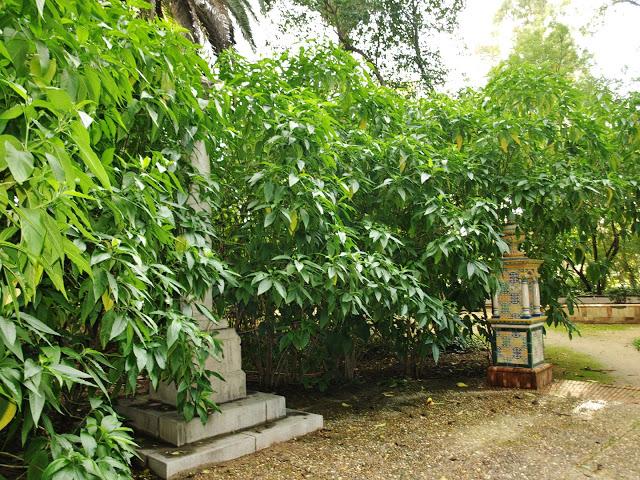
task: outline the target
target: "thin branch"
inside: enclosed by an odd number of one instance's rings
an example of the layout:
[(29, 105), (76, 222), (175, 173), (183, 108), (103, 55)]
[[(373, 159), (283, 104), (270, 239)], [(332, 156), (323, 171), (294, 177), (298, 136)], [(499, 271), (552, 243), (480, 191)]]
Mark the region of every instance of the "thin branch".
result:
[(619, 250), (620, 242), (620, 238), (619, 233), (616, 229), (614, 224), (612, 222), (612, 229), (614, 238), (609, 248), (606, 253), (606, 257), (610, 260), (614, 258), (617, 254)]
[(379, 70), (377, 66), (367, 54), (362, 50), (349, 43), (343, 43), (341, 39), (341, 43), (344, 49), (351, 52), (356, 53), (362, 56), (370, 65), (372, 69), (373, 74), (374, 74), (381, 86), (387, 85)]
[(384, 86), (386, 83), (379, 70), (378, 66), (366, 52), (354, 45), (348, 34), (342, 31), (339, 24), (338, 7), (325, 0), (324, 5), (325, 11), (329, 14), (333, 16), (333, 20), (340, 45), (347, 51), (358, 54), (364, 58), (364, 60), (370, 64), (374, 75), (377, 79), (380, 85)]
[(577, 274), (581, 281), (587, 289), (587, 291), (592, 291), (593, 289), (592, 285), (591, 284), (586, 277), (582, 271), (582, 267), (581, 269), (576, 268), (575, 264), (568, 258), (565, 258), (566, 261), (576, 274)]
[(614, 0), (613, 4), (629, 4), (638, 7), (640, 7), (640, 1), (634, 0)]

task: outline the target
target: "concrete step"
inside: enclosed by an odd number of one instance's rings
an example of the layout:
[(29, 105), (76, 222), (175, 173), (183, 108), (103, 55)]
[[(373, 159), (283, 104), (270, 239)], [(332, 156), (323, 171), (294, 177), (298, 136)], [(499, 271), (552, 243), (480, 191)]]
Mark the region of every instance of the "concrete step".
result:
[(220, 411), (210, 415), (204, 426), (199, 418), (186, 422), (180, 414), (174, 408), (152, 400), (147, 397), (119, 401), (116, 410), (128, 420), (135, 430), (179, 447), (186, 444), (246, 429), (285, 417), (286, 413), (286, 402), (284, 397), (277, 395), (258, 392), (252, 392), (244, 398), (219, 405)]
[(157, 475), (164, 479), (168, 479), (191, 470), (197, 469), (209, 464), (227, 461), (249, 454), (268, 447), (274, 444), (286, 441), (323, 428), (323, 419), (321, 415), (313, 414), (287, 409), (285, 417), (234, 433), (194, 442), (178, 447), (148, 443), (138, 450), (142, 462)]

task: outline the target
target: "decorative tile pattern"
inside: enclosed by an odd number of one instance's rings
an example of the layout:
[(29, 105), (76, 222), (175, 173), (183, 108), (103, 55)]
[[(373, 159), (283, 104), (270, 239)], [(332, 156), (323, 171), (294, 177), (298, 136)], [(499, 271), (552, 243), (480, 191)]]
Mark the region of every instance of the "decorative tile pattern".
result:
[(498, 364), (524, 365), (528, 365), (527, 334), (527, 330), (518, 331), (497, 330), (495, 343), (496, 347), (496, 359)]
[(544, 361), (544, 352), (543, 329), (536, 329), (531, 332), (532, 342), (531, 341), (532, 360), (533, 366)]

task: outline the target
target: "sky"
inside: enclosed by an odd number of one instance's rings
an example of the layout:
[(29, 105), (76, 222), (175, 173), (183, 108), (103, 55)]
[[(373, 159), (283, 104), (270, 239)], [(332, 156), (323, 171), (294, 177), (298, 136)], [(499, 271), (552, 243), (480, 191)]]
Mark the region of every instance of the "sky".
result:
[[(640, 7), (622, 4), (610, 7), (602, 18), (597, 17), (598, 9), (608, 0), (571, 0), (561, 20), (570, 26), (579, 45), (593, 55), (592, 74), (621, 82), (621, 90), (640, 90)], [(494, 17), (503, 0), (467, 0), (466, 5), (459, 18), (459, 28), (451, 35), (442, 35), (437, 39), (450, 74), (441, 90), (454, 92), (464, 87), (480, 87), (485, 83), (488, 71), (499, 59), (507, 56), (512, 46), (514, 24), (508, 21), (496, 26)], [(294, 33), (284, 33), (277, 27), (282, 21), (280, 10), (270, 12), (267, 16), (259, 15), (253, 30), (257, 47), (254, 52), (246, 42), (241, 40), (238, 45), (238, 50), (247, 57), (256, 58), (269, 55), (287, 48), (297, 48), (300, 44), (299, 37)], [(335, 40), (318, 19), (309, 26), (315, 37)], [(492, 58), (482, 53), (482, 47), (499, 46), (499, 58)], [(297, 8), (288, 0), (280, 0), (280, 9)], [(580, 33), (584, 27), (589, 27), (590, 34)]]

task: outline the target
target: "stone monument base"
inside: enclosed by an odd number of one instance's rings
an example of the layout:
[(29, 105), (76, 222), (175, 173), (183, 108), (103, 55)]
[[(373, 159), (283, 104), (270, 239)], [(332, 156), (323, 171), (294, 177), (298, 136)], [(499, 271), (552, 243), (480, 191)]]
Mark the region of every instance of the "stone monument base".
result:
[(553, 377), (552, 364), (545, 363), (533, 368), (498, 366), (489, 366), (487, 373), (487, 381), (490, 386), (497, 387), (528, 389), (540, 389), (552, 383)]
[(319, 415), (287, 409), (284, 396), (253, 392), (244, 398), (219, 405), (220, 411), (210, 415), (205, 425), (197, 417), (187, 423), (173, 407), (146, 397), (139, 397), (132, 400), (120, 400), (116, 410), (128, 419), (134, 429), (150, 437), (141, 440), (138, 452), (142, 463), (163, 479), (168, 479), (176, 475), (208, 464), (227, 461), (323, 428), (323, 418)]

